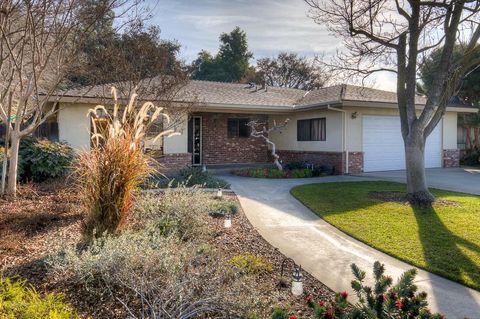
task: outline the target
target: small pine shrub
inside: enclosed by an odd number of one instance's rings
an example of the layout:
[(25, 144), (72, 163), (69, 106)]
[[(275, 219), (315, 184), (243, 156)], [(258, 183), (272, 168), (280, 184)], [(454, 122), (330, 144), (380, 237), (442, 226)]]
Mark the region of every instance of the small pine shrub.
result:
[(64, 303), (62, 295), (51, 293), (41, 296), (37, 293), (35, 289), (24, 280), (17, 280), (13, 281), (9, 278), (4, 278), (0, 277), (0, 318), (31, 319), (71, 319), (79, 317), (70, 306)]
[(272, 272), (273, 268), (272, 264), (265, 259), (263, 257), (248, 253), (244, 254), (240, 254), (232, 257), (228, 262), (231, 265), (240, 271), (241, 273), (249, 275), (257, 274), (267, 272)]

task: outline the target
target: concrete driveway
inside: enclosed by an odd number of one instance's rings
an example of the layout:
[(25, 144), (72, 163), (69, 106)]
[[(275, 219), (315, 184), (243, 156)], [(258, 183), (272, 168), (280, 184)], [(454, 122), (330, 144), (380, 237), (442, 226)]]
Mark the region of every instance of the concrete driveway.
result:
[[(442, 189), (478, 195), (480, 195), (480, 169), (468, 168), (435, 168), (435, 169), (426, 169), (427, 181), (429, 187)], [(400, 182), (405, 183), (406, 181), (405, 171), (403, 169), (399, 171), (391, 171), (379, 172), (363, 173), (362, 176), (382, 180)]]
[[(361, 181), (366, 180), (378, 180), (379, 178), (348, 176), (332, 176), (320, 178), (276, 180), (231, 176), (220, 176), (231, 184), (233, 190), (237, 195), (247, 217), (251, 223), (267, 241), (287, 256), (292, 258), (308, 272), (335, 291), (341, 291), (348, 290), (354, 300), (354, 296), (351, 286), (352, 275), (350, 269), (350, 264), (355, 263), (370, 274), (374, 261), (378, 260), (386, 265), (387, 273), (396, 279), (405, 271), (415, 267), (383, 253), (347, 235), (321, 219), (293, 197), (290, 193), (291, 188), (298, 185), (316, 183)], [(478, 319), (480, 312), (480, 292), (474, 290), (418, 268), (416, 283), (420, 291), (427, 291), (430, 308), (434, 311), (442, 313), (449, 319), (461, 319), (465, 318)], [(369, 284), (373, 283), (373, 278), (369, 275), (367, 280)]]

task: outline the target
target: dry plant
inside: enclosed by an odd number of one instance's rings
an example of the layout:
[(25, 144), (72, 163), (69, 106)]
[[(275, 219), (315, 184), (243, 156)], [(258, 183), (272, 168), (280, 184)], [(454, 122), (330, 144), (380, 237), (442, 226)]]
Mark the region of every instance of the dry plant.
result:
[[(111, 115), (105, 106), (99, 105), (89, 111), (93, 127), (92, 142), (93, 146), (91, 151), (80, 154), (76, 167), (78, 178), (77, 187), (88, 213), (85, 224), (84, 234), (87, 240), (105, 234), (116, 234), (121, 231), (133, 204), (134, 193), (144, 179), (154, 171), (151, 158), (144, 154), (142, 150), (142, 142), (151, 125), (160, 120), (169, 122), (169, 116), (163, 112), (163, 108), (157, 107), (152, 102), (146, 102), (138, 108), (137, 94), (132, 94), (128, 104), (122, 111), (118, 101), (116, 88), (112, 87), (112, 92), (114, 103)], [(160, 133), (154, 138), (154, 142), (163, 136), (171, 136), (175, 134), (173, 130), (167, 130)]]

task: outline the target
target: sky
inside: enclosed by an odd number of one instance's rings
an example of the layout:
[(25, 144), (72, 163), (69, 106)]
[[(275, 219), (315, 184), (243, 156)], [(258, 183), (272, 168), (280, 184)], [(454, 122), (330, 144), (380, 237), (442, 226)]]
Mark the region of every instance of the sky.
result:
[[(336, 50), (342, 50), (342, 44), (340, 40), (331, 35), (325, 27), (317, 24), (307, 16), (308, 7), (303, 0), (157, 0), (147, 0), (152, 16), (150, 23), (160, 26), (162, 39), (177, 40), (182, 46), (181, 57), (189, 62), (196, 58), (198, 52), (203, 49), (215, 54), (218, 50), (219, 42), (219, 35), (224, 32), (229, 32), (238, 26), (246, 32), (250, 51), (254, 53), (254, 59), (276, 56), (280, 51), (295, 52), (303, 56), (312, 57), (316, 54), (324, 54), (326, 58), (335, 54)], [(372, 87), (395, 91), (395, 80), (389, 73), (377, 75), (373, 80)]]

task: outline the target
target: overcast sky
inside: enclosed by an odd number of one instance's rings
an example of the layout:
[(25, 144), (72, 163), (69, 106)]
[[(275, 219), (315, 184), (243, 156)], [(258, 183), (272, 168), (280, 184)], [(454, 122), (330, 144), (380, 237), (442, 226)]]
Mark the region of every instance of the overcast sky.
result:
[[(192, 61), (200, 50), (204, 49), (214, 54), (218, 51), (219, 41), (219, 35), (223, 32), (229, 32), (237, 25), (247, 33), (249, 49), (254, 53), (254, 58), (273, 57), (281, 51), (296, 52), (302, 55), (311, 56), (324, 53), (326, 57), (335, 54), (336, 50), (342, 48), (342, 42), (330, 35), (326, 28), (315, 23), (307, 17), (308, 7), (302, 0), (159, 0), (157, 4), (156, 0), (148, 0), (152, 9), (153, 18), (150, 23), (158, 25), (162, 32), (162, 39), (176, 39), (182, 46), (182, 57), (188, 62)], [(394, 79), (386, 74), (378, 75), (373, 86), (384, 89), (395, 90)]]

